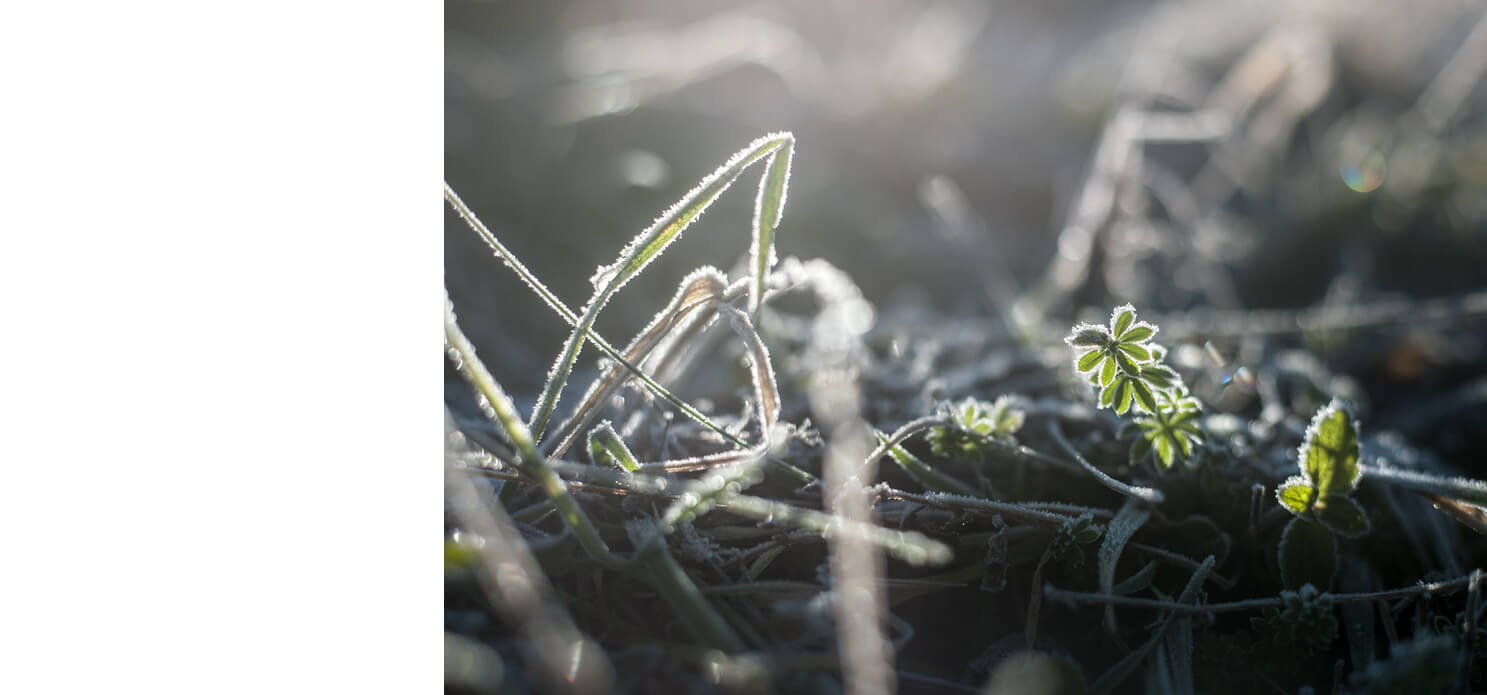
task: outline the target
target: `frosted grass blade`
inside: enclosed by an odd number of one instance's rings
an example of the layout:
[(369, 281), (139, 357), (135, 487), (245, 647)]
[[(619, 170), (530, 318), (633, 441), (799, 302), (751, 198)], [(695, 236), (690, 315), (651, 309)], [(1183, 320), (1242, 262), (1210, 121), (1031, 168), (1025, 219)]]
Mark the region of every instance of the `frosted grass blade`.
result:
[(793, 146), (793, 134), (777, 133), (761, 138), (733, 156), (658, 218), (652, 225), (629, 242), (614, 263), (599, 268), (591, 279), (595, 289), (553, 366), (528, 426), (535, 436), (541, 439), (587, 334), (599, 314), (612, 296), (657, 257), (738, 178), (747, 167), (783, 147)]

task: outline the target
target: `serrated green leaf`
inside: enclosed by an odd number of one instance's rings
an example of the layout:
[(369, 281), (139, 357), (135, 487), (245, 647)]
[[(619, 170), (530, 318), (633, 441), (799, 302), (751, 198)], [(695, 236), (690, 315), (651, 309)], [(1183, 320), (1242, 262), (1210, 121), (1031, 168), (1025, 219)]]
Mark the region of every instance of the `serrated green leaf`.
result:
[(1118, 342), (1127, 343), (1136, 343), (1146, 341), (1155, 335), (1157, 331), (1156, 327), (1145, 322), (1140, 322), (1125, 331), (1116, 334)]
[(1090, 350), (1078, 358), (1076, 365), (1076, 371), (1083, 373), (1089, 372), (1099, 366), (1103, 353), (1098, 350)]
[(1155, 413), (1157, 409), (1157, 403), (1152, 391), (1148, 385), (1138, 380), (1132, 380), (1132, 387), (1135, 399), (1139, 405), (1149, 413)]
[(1125, 378), (1120, 378), (1113, 386), (1116, 391), (1113, 402), (1115, 411), (1119, 414), (1124, 414), (1129, 411), (1132, 403), (1132, 381)]
[(1313, 503), (1312, 508), (1317, 520), (1335, 533), (1349, 537), (1356, 537), (1366, 534), (1370, 529), (1369, 519), (1359, 503), (1346, 495), (1340, 494), (1326, 495)]
[(1193, 453), (1193, 448), (1196, 443), (1194, 440), (1180, 431), (1174, 430), (1173, 435), (1175, 442), (1180, 449), (1184, 457), (1190, 457)]
[(1159, 361), (1143, 366), (1143, 375), (1157, 375), (1170, 380), (1177, 380), (1179, 376), (1176, 371), (1160, 362), (1161, 357), (1157, 353), (1154, 345), (1148, 345), (1147, 348), (1152, 348), (1151, 353), (1154, 359)]
[(1112, 317), (1111, 328), (1112, 334), (1118, 336), (1125, 332), (1135, 321), (1136, 317), (1136, 313), (1132, 305), (1128, 304), (1116, 308)]
[(1114, 360), (1125, 375), (1132, 377), (1139, 377), (1140, 373), (1140, 367), (1123, 352), (1116, 350), (1112, 355)]
[(1173, 450), (1170, 442), (1168, 438), (1159, 436), (1156, 440), (1154, 447), (1159, 460), (1164, 468), (1170, 468), (1172, 463), (1173, 455)]
[(1294, 476), (1282, 484), (1276, 491), (1276, 497), (1279, 504), (1295, 515), (1302, 516), (1308, 514), (1314, 501), (1317, 497), (1317, 490), (1306, 480), (1299, 476)]
[(1101, 389), (1099, 396), (1099, 401), (1100, 407), (1110, 407), (1113, 403), (1116, 390), (1113, 385), (1107, 385)]
[(1142, 368), (1140, 378), (1158, 388), (1163, 390), (1172, 388), (1173, 380), (1159, 370), (1155, 370), (1148, 366)]
[(1109, 386), (1114, 378), (1117, 370), (1117, 365), (1115, 360), (1106, 357), (1100, 372), (1099, 381), (1100, 386)]
[(1361, 471), (1357, 463), (1359, 455), (1358, 432), (1349, 412), (1336, 400), (1319, 410), (1311, 422), (1300, 450), (1298, 464), (1301, 470), (1316, 486), (1320, 494), (1348, 493), (1356, 487)]
[(1278, 560), (1283, 582), (1288, 589), (1296, 590), (1309, 583), (1324, 592), (1328, 590), (1336, 571), (1337, 559), (1337, 549), (1335, 535), (1324, 526), (1297, 516), (1291, 520), (1283, 531), (1278, 549)]
[(1139, 363), (1144, 363), (1150, 361), (1152, 356), (1149, 350), (1137, 344), (1121, 342), (1117, 345), (1117, 349), (1126, 355), (1131, 359)]
[(1073, 334), (1066, 338), (1066, 342), (1073, 347), (1102, 347), (1110, 343), (1110, 334), (1104, 327), (1087, 325), (1076, 328)]

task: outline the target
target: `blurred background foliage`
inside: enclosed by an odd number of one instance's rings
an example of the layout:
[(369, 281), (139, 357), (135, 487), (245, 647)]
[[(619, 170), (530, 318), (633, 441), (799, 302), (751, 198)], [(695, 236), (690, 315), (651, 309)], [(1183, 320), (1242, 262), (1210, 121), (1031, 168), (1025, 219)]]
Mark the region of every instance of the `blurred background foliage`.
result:
[[(879, 309), (901, 305), (950, 318), (1005, 315), (1016, 300), (1035, 297), (1033, 319), (1073, 317), (1080, 307), (1133, 301), (1145, 311), (1288, 308), (1461, 294), (1484, 285), (1487, 154), (1480, 80), (1487, 58), (1481, 6), (1452, 0), (1199, 3), (1133, 1), (1109, 3), (856, 0), (812, 3), (631, 0), (575, 0), (552, 2), (446, 2), (446, 180), (529, 267), (573, 307), (589, 294), (588, 275), (727, 156), (766, 131), (793, 130), (799, 144), (779, 246), (782, 255), (827, 259), (849, 273)], [(469, 332), (502, 382), (518, 394), (534, 395), (567, 330), (450, 211), (445, 232), (447, 286)], [(753, 190), (730, 191), (651, 271), (626, 288), (599, 320), (599, 331), (620, 341), (649, 319), (686, 272), (705, 263), (729, 269), (746, 251)], [(1479, 331), (1444, 348), (1428, 339), (1415, 341), (1427, 362), (1482, 347)], [(1452, 381), (1480, 378), (1480, 355), (1454, 355)]]

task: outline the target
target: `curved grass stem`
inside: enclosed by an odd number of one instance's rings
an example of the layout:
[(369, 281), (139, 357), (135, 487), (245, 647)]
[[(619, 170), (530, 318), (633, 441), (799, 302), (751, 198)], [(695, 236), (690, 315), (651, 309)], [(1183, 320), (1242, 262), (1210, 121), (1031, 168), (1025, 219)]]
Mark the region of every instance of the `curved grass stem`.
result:
[(1067, 439), (1064, 435), (1056, 419), (1049, 420), (1048, 432), (1063, 449), (1082, 467), (1089, 472), (1103, 485), (1123, 495), (1145, 501), (1154, 504), (1159, 504), (1165, 500), (1164, 494), (1158, 489), (1129, 485), (1113, 478), (1088, 462)]
[[(468, 225), (542, 300), (570, 326), (578, 327), (580, 317), (552, 292), (491, 232), (446, 183), (444, 187), (444, 195), (447, 201)], [(748, 449), (751, 445), (723, 427), (660, 384), (629, 360), (590, 326), (583, 331), (590, 342), (608, 357), (623, 367), (655, 395), (678, 409), (681, 413), (739, 447)], [(774, 456), (768, 456), (768, 461), (808, 485), (819, 482), (814, 475)]]
[(446, 346), (462, 375), (474, 386), (485, 402), (483, 410), (503, 428), (517, 451), (519, 468), (540, 485), (567, 525), (590, 556), (602, 565), (615, 569), (624, 569), (630, 562), (613, 554), (587, 516), (569, 493), (566, 485), (547, 464), (546, 460), (537, 449), (531, 433), (520, 418), (513, 403), (478, 357), (474, 347), (459, 327), (452, 302), (446, 296), (445, 309)]

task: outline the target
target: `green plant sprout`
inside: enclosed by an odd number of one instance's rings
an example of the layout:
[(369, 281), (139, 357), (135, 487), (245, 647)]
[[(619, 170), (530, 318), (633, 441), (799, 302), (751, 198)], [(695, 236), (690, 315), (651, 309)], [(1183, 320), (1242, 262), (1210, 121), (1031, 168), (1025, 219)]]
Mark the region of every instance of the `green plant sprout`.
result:
[(1150, 365), (1158, 358), (1149, 343), (1158, 331), (1158, 327), (1143, 321), (1137, 321), (1134, 306), (1127, 304), (1114, 308), (1108, 326), (1078, 324), (1064, 341), (1078, 352), (1075, 362), (1075, 370), (1086, 375), (1091, 384), (1100, 388), (1099, 399), (1100, 407), (1109, 407), (1124, 415), (1134, 403), (1147, 412), (1154, 412), (1157, 408), (1152, 381), (1143, 375), (1143, 365)]
[(1183, 392), (1173, 389), (1157, 391), (1158, 408), (1148, 416), (1138, 416), (1121, 428), (1120, 437), (1139, 436), (1129, 450), (1129, 462), (1134, 465), (1153, 453), (1164, 468), (1170, 468), (1175, 461), (1179, 460), (1191, 466), (1197, 462), (1196, 450), (1205, 440), (1197, 421), (1201, 413), (1201, 405), (1198, 400)]
[(1315, 413), (1298, 450), (1298, 465), (1301, 475), (1291, 477), (1277, 488), (1276, 497), (1280, 505), (1295, 516), (1283, 531), (1277, 551), (1282, 580), (1288, 588), (1299, 589), (1310, 583), (1323, 590), (1329, 587), (1336, 572), (1337, 544), (1335, 536), (1355, 537), (1367, 533), (1370, 527), (1368, 516), (1351, 495), (1362, 476), (1359, 460), (1358, 427), (1345, 407), (1335, 399)]
[(1280, 505), (1299, 518), (1319, 523), (1338, 535), (1354, 537), (1367, 533), (1371, 525), (1362, 507), (1350, 496), (1364, 473), (1359, 465), (1358, 427), (1345, 406), (1335, 400), (1315, 413), (1298, 452), (1298, 465), (1302, 475), (1290, 477), (1277, 489), (1276, 497)]
[(991, 439), (1009, 445), (1017, 444), (1015, 434), (1024, 425), (1026, 417), (1023, 411), (1015, 407), (1013, 397), (1004, 394), (991, 403), (968, 397), (956, 404), (944, 403), (940, 405), (940, 415), (947, 421), (944, 425), (931, 428), (927, 437), (933, 451), (936, 455), (963, 461), (976, 462), (987, 447), (986, 440)]
[(1159, 326), (1137, 319), (1137, 312), (1130, 303), (1113, 309), (1108, 326), (1080, 323), (1064, 340), (1076, 353), (1074, 369), (1099, 390), (1097, 401), (1100, 407), (1109, 408), (1122, 415), (1135, 409), (1137, 416), (1122, 428), (1120, 438), (1136, 437), (1129, 451), (1129, 460), (1133, 465), (1153, 454), (1162, 468), (1170, 468), (1176, 460), (1195, 466), (1197, 450), (1206, 439), (1197, 422), (1202, 410), (1201, 403), (1190, 395), (1179, 373), (1164, 364), (1167, 349), (1151, 341), (1159, 331)]

